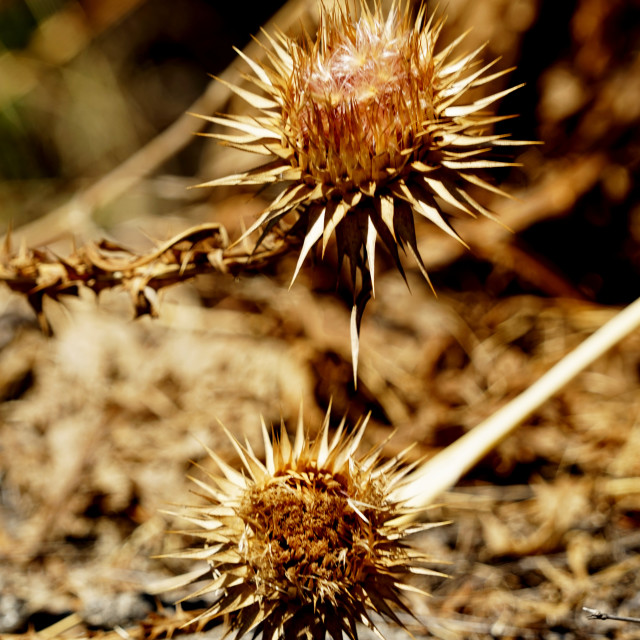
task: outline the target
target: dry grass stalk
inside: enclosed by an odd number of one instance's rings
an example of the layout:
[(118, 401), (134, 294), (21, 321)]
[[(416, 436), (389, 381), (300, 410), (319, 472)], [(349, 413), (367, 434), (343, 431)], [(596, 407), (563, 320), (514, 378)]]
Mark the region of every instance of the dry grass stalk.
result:
[(529, 388), (494, 414), (416, 470), (409, 478), (396, 497), (416, 506), (430, 505), (441, 493), (455, 485), (457, 481), (532, 413), (582, 371), (628, 335), (640, 326), (640, 297), (634, 302), (625, 308), (566, 356)]

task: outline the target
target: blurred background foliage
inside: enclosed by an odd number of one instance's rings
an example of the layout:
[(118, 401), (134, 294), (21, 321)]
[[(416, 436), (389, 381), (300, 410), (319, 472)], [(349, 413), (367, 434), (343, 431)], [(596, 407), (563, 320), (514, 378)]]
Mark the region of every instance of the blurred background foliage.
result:
[[(15, 227), (44, 214), (83, 186), (112, 169), (173, 122), (203, 92), (209, 81), (209, 75), (221, 72), (234, 58), (233, 45), (243, 47), (279, 4), (265, 1), (250, 11), (242, 3), (194, 0), (169, 1), (117, 0), (3, 0), (0, 7), (0, 216), (4, 229), (10, 220)], [(183, 177), (179, 182), (184, 187), (184, 177), (196, 174), (202, 149), (196, 142), (161, 167), (160, 174)], [(153, 185), (149, 185), (148, 199), (133, 209), (117, 207), (116, 217), (160, 214), (172, 208), (163, 197), (153, 197)], [(100, 218), (107, 227), (113, 222), (109, 214)]]

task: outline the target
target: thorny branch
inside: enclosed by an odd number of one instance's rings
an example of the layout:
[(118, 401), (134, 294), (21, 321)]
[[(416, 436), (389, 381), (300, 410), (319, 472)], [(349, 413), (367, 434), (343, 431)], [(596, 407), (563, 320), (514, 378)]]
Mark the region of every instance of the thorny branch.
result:
[(0, 252), (0, 279), (12, 290), (25, 295), (38, 317), (42, 330), (49, 334), (50, 329), (43, 311), (43, 300), (46, 296), (57, 301), (62, 295), (77, 295), (82, 287), (99, 294), (104, 289), (120, 287), (130, 293), (136, 317), (144, 315), (157, 316), (157, 292), (163, 288), (208, 273), (236, 273), (245, 268), (259, 269), (272, 259), (288, 251), (292, 244), (290, 238), (278, 232), (273, 233), (256, 248), (229, 243), (226, 229), (218, 223), (204, 223), (183, 231), (145, 255), (138, 255), (115, 243), (105, 240), (85, 244), (69, 256), (63, 258), (39, 249), (28, 249), (23, 245), (17, 253), (12, 253), (9, 234)]

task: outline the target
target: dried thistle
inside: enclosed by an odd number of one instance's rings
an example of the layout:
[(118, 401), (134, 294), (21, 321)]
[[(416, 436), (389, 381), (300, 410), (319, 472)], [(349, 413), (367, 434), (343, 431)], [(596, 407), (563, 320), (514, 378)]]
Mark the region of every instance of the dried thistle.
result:
[[(401, 595), (404, 590), (427, 594), (404, 580), (412, 574), (443, 575), (424, 566), (433, 560), (427, 555), (406, 545), (406, 536), (441, 524), (409, 524), (408, 510), (392, 496), (411, 467), (400, 468), (403, 454), (381, 464), (381, 445), (360, 458), (354, 455), (368, 423), (365, 418), (352, 434), (344, 433), (344, 420), (329, 443), (329, 413), (316, 440), (310, 443), (300, 419), (293, 445), (283, 425), (273, 444), (262, 422), (266, 461), (262, 463), (247, 444), (243, 446), (227, 432), (245, 468), (239, 472), (223, 462), (215, 452), (207, 450), (222, 475), (208, 474), (208, 481), (194, 480), (202, 490), (208, 505), (190, 508), (185, 517), (199, 528), (185, 532), (199, 537), (204, 543), (177, 555), (183, 558), (207, 560), (214, 577), (190, 597), (216, 593), (215, 603), (199, 617), (205, 620), (224, 615), (239, 637), (250, 631), (262, 632), (265, 640), (301, 638), (324, 639), (327, 633), (335, 640), (357, 638), (356, 623), (360, 621), (380, 635), (369, 613), (377, 612), (402, 625), (393, 609), (408, 611)], [(191, 573), (184, 582), (192, 582)]]
[(352, 346), (355, 365), (357, 359), (359, 323), (365, 304), (374, 292), (374, 258), (376, 241), (379, 237), (404, 277), (398, 247), (410, 253), (428, 282), (428, 274), (418, 251), (413, 214), (418, 214), (464, 244), (449, 223), (441, 204), (470, 215), (493, 215), (470, 195), (468, 185), (505, 195), (502, 191), (477, 175), (478, 170), (514, 165), (485, 158), (492, 147), (523, 144), (489, 132), (493, 124), (502, 119), (485, 113), (485, 108), (517, 88), (510, 88), (465, 104), (464, 99), (469, 92), (502, 76), (510, 70), (487, 73), (497, 60), (483, 66), (477, 60), (482, 47), (460, 57), (453, 54), (463, 35), (439, 53), (434, 50), (444, 21), (426, 17), (424, 5), (413, 20), (408, 0), (395, 0), (385, 18), (380, 0), (370, 9), (365, 0), (358, 0), (355, 7), (325, 9), (322, 4), (318, 36), (298, 42), (282, 33), (264, 34), (270, 44), (263, 46), (267, 62), (263, 65), (236, 50), (254, 72), (246, 78), (258, 91), (224, 83), (260, 112), (256, 117), (237, 115), (202, 117), (239, 133), (210, 135), (228, 145), (269, 157), (265, 165), (249, 171), (206, 182), (200, 186), (279, 184), (282, 190), (244, 235), (262, 229), (256, 247), (271, 229), (294, 211), (298, 216), (292, 232), (299, 232), (304, 238), (292, 282), (313, 246), (320, 245), (322, 254), (335, 233), (340, 266), (346, 255), (350, 264), (350, 279), (357, 296), (352, 316)]

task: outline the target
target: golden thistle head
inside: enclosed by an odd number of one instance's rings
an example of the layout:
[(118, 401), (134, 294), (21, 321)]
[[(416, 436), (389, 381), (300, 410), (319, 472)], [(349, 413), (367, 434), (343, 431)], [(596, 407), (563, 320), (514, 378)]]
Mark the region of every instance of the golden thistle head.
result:
[(428, 275), (418, 251), (413, 216), (426, 219), (462, 243), (443, 212), (441, 206), (471, 215), (492, 215), (469, 193), (468, 186), (503, 193), (477, 175), (478, 170), (512, 165), (485, 157), (496, 146), (524, 144), (490, 132), (493, 124), (499, 120), (484, 110), (516, 87), (465, 103), (468, 93), (502, 76), (506, 71), (488, 72), (496, 61), (483, 65), (477, 60), (482, 47), (462, 56), (454, 53), (462, 37), (441, 51), (435, 52), (443, 21), (427, 20), (424, 6), (412, 19), (409, 0), (394, 0), (386, 17), (378, 0), (369, 8), (365, 0), (359, 0), (346, 8), (321, 9), (319, 29), (315, 41), (308, 36), (299, 42), (281, 33), (266, 34), (265, 63), (259, 63), (238, 52), (254, 73), (248, 77), (255, 91), (228, 84), (229, 88), (260, 111), (257, 116), (217, 116), (205, 118), (237, 133), (212, 135), (228, 145), (267, 156), (268, 161), (257, 169), (207, 182), (200, 186), (265, 184), (281, 185), (277, 196), (244, 235), (263, 230), (258, 242), (291, 212), (298, 215), (293, 229), (304, 237), (293, 280), (313, 246), (320, 245), (323, 254), (332, 235), (336, 237), (340, 265), (347, 256), (353, 288), (361, 290), (351, 326), (356, 327), (367, 300), (374, 291), (375, 243), (379, 238), (404, 276), (397, 247), (411, 254), (427, 281)]
[(406, 608), (401, 596), (403, 590), (422, 592), (404, 581), (411, 574), (443, 575), (424, 566), (432, 560), (423, 553), (406, 545), (407, 535), (438, 525), (409, 523), (408, 510), (392, 497), (409, 469), (400, 469), (401, 456), (381, 464), (379, 447), (360, 458), (355, 455), (367, 423), (365, 419), (351, 435), (344, 435), (344, 421), (329, 442), (329, 414), (316, 441), (308, 441), (301, 420), (293, 444), (282, 426), (279, 438), (272, 442), (263, 423), (266, 462), (261, 462), (248, 445), (243, 446), (227, 432), (245, 468), (240, 472), (223, 462), (213, 451), (208, 451), (222, 475), (210, 474), (207, 481), (196, 480), (208, 504), (190, 509), (185, 517), (199, 528), (186, 532), (200, 538), (204, 543), (177, 556), (207, 561), (212, 580), (190, 597), (215, 593), (215, 604), (200, 616), (203, 621), (224, 615), (239, 637), (250, 631), (261, 633), (266, 640), (309, 638), (342, 640), (344, 634), (355, 640), (358, 621), (377, 631), (369, 613), (373, 610), (401, 624), (394, 610)]

